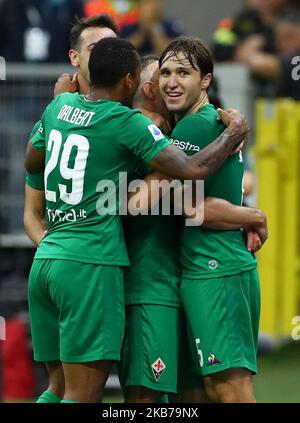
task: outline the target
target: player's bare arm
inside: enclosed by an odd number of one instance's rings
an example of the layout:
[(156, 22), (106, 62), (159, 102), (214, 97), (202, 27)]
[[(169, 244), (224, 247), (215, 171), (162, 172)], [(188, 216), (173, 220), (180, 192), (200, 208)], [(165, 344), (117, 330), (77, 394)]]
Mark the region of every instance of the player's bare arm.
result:
[(227, 128), (215, 141), (199, 152), (189, 157), (177, 147), (173, 145), (166, 148), (154, 157), (149, 164), (153, 168), (170, 176), (170, 177), (191, 180), (202, 180), (207, 178), (219, 168), (230, 154), (236, 149), (243, 140), (249, 131), (246, 119), (242, 114), (236, 111), (229, 113), (222, 111), (223, 117), (226, 116), (229, 124)]
[(209, 229), (222, 230), (234, 230), (242, 227), (247, 229), (254, 228), (257, 226), (261, 226), (266, 225), (266, 216), (262, 211), (258, 209), (234, 205), (224, 199), (213, 197), (206, 197), (204, 205), (204, 219), (203, 226)]
[(30, 140), (27, 146), (24, 165), (28, 173), (35, 174), (42, 172), (44, 170), (45, 164), (45, 152), (33, 148), (32, 145), (31, 140)]
[(206, 197), (204, 204), (204, 216), (203, 227), (216, 230), (237, 230), (241, 228), (247, 229), (246, 230), (247, 237), (246, 242), (248, 250), (252, 252), (257, 252), (267, 240), (268, 234), (267, 220), (265, 215), (261, 210), (253, 208), (236, 206), (223, 199), (211, 197)]
[(44, 191), (34, 189), (27, 185), (25, 185), (25, 203), (24, 214), (23, 218), (25, 231), (28, 236), (33, 242), (37, 246), (43, 238), (47, 230), (47, 226), (46, 222), (44, 218), (45, 208), (45, 198)]
[[(266, 216), (261, 210), (253, 208), (237, 206), (232, 204), (224, 199), (212, 197), (206, 197), (204, 203), (204, 209), (199, 209), (199, 221), (202, 226), (208, 229), (219, 230), (238, 230), (242, 228), (246, 229), (247, 239), (246, 238), (247, 247), (250, 251), (255, 253), (260, 249), (267, 239), (268, 235)], [(154, 207), (164, 194), (163, 189), (155, 190), (155, 195), (152, 194), (152, 190), (153, 182), (159, 182), (165, 180), (171, 183), (172, 179), (167, 177), (163, 174), (158, 172), (152, 172), (136, 187), (134, 192), (128, 192), (128, 199), (130, 202), (130, 210), (133, 210), (134, 204), (139, 213)], [(196, 207), (193, 204), (193, 217), (184, 209), (185, 215), (197, 219), (195, 212)], [(181, 185), (178, 189), (182, 189)]]
[(128, 191), (128, 200), (130, 203), (130, 210), (136, 210), (140, 213), (150, 209), (156, 205), (162, 197), (164, 193), (163, 189), (153, 191), (153, 183), (162, 181), (163, 180), (167, 180), (170, 182), (174, 179), (169, 178), (165, 175), (157, 171), (155, 171), (150, 173), (135, 187), (134, 192)]

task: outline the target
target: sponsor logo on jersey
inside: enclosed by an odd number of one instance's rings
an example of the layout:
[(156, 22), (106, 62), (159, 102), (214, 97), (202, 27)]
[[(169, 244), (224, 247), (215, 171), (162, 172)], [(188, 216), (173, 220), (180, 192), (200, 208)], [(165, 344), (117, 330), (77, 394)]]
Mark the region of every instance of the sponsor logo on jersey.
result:
[(216, 270), (218, 266), (218, 262), (215, 260), (211, 260), (208, 262), (208, 266), (210, 270)]
[(148, 128), (153, 137), (155, 141), (159, 141), (164, 138), (164, 136), (160, 129), (155, 125), (149, 125)]
[(161, 376), (164, 372), (166, 368), (166, 366), (162, 359), (160, 358), (158, 358), (151, 366), (156, 382), (158, 382)]
[(210, 354), (207, 361), (207, 365), (220, 364), (222, 363), (216, 358), (215, 354), (211, 353)]
[(75, 222), (78, 220), (86, 219), (88, 217), (85, 209), (72, 209), (74, 208), (67, 210), (51, 209), (47, 207), (46, 210), (48, 218), (48, 222), (50, 223), (63, 222)]
[(185, 151), (192, 151), (196, 152), (200, 151), (200, 147), (189, 142), (190, 141), (184, 142), (186, 141), (181, 141), (173, 139), (171, 139), (171, 142), (175, 145), (180, 149), (184, 150)]

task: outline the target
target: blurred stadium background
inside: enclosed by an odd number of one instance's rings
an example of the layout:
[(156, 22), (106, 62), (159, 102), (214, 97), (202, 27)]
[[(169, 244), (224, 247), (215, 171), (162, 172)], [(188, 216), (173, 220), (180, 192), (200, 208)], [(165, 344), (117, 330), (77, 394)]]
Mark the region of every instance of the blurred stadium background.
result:
[[(212, 47), (216, 56), (217, 94), (223, 106), (238, 108), (247, 115), (252, 129), (246, 155), (249, 174), (249, 192), (245, 204), (262, 208), (267, 215), (269, 226), (269, 240), (258, 256), (262, 290), (262, 312), (259, 355), (259, 374), (254, 378), (258, 402), (300, 402), (300, 326), (297, 331), (300, 293), (299, 276), (300, 251), (299, 234), (300, 200), (299, 195), (300, 159), (300, 97), (299, 93), (300, 77), (300, 41), (299, 1), (279, 0), (224, 0), (167, 0), (162, 2), (164, 16), (183, 33), (201, 37)], [(133, 1), (29, 0), (0, 0), (0, 55), (6, 59), (6, 80), (3, 81), (4, 67), (0, 72), (0, 316), (5, 319), (6, 341), (0, 341), (0, 396), (3, 401), (31, 401), (45, 388), (46, 376), (42, 366), (33, 363), (28, 322), (27, 297), (27, 278), (35, 249), (24, 233), (22, 224), (24, 179), (23, 158), (29, 134), (33, 126), (52, 97), (54, 84), (59, 74), (73, 71), (67, 59), (69, 24), (75, 14), (82, 15), (106, 9), (120, 16), (120, 25), (129, 8), (138, 8), (138, 2)], [(109, 379), (106, 401), (117, 402), (122, 400), (115, 371)], [(295, 23), (287, 18), (288, 29), (279, 25), (282, 13), (291, 9), (296, 17)], [(258, 34), (262, 42), (251, 43), (250, 36)], [(132, 16), (139, 23), (139, 14), (134, 11)], [(257, 58), (261, 67), (248, 58)], [(0, 338), (4, 338), (4, 327), (1, 327)], [(274, 74), (272, 65), (281, 72)]]

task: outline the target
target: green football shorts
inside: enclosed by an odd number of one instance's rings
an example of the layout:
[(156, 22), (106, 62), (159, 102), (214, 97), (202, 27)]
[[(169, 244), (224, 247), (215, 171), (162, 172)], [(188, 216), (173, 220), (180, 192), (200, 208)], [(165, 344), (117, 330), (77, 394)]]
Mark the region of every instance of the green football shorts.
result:
[(44, 362), (58, 360), (68, 363), (81, 363), (102, 360), (119, 360), (122, 341), (124, 333), (124, 299), (123, 276), (122, 268), (118, 267), (89, 264), (65, 260), (34, 260), (29, 277), (29, 304), (30, 318), (34, 355), (35, 360)]
[(157, 305), (143, 305), (126, 305), (126, 319), (125, 334), (120, 363), (119, 368), (120, 381), (124, 391), (129, 386), (142, 386), (162, 392), (177, 393), (177, 365), (179, 349), (178, 348), (178, 340), (180, 325), (180, 308)]
[(192, 341), (198, 353), (198, 372), (203, 376), (234, 368), (245, 368), (254, 373), (258, 370), (256, 361), (260, 308), (260, 291), (258, 274), (256, 269), (236, 275), (217, 278), (192, 280), (183, 278), (181, 285), (181, 296), (186, 316), (192, 332)]
[(196, 374), (190, 375), (188, 367), (188, 363), (180, 363), (182, 356), (187, 357), (188, 353), (183, 351), (188, 347), (188, 340), (185, 333), (185, 320), (181, 308), (159, 305), (139, 304), (141, 305), (131, 305), (126, 307), (126, 319), (125, 334), (119, 367), (119, 374), (124, 393), (129, 386), (143, 386), (164, 393), (176, 393), (179, 383), (179, 389), (202, 386), (201, 379)]

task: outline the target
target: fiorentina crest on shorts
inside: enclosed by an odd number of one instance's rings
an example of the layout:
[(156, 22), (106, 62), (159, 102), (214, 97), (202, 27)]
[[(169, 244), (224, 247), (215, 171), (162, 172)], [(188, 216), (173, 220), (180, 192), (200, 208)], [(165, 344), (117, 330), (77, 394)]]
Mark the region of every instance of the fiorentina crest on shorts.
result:
[(165, 363), (163, 362), (161, 358), (158, 358), (151, 366), (156, 382), (158, 382), (158, 381), (163, 373), (165, 371), (166, 367)]
[(221, 364), (221, 362), (216, 358), (215, 354), (211, 353), (210, 352), (210, 356), (208, 358), (208, 363), (207, 363), (208, 365), (217, 364)]

